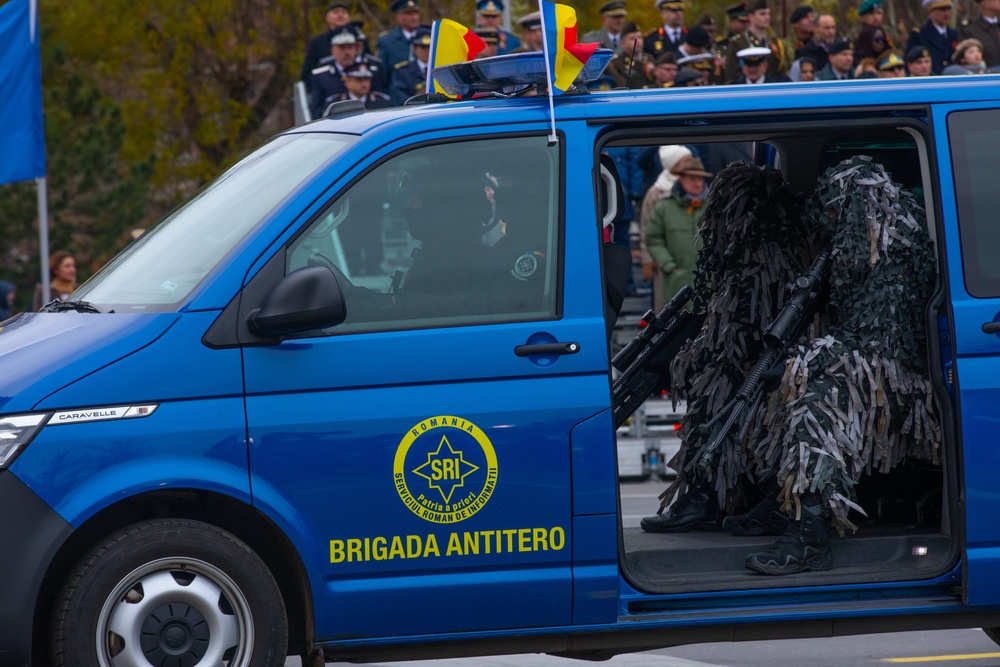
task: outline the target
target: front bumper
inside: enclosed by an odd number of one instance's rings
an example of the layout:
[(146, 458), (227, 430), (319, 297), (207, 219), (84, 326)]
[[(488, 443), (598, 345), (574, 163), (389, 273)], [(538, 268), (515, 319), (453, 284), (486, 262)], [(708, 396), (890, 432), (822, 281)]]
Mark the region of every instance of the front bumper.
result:
[(72, 527), (9, 471), (0, 471), (0, 601), (0, 664), (9, 667), (27, 667), (31, 665), (32, 634), (38, 596), (45, 572), (59, 548), (73, 531)]

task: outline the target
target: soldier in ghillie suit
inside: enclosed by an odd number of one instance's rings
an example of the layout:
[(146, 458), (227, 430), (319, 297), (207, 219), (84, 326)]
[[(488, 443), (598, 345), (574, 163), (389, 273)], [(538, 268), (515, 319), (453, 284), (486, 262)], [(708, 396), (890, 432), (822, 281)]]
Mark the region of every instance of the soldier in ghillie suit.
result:
[(716, 527), (719, 506), (729, 511), (746, 507), (745, 486), (753, 481), (748, 477), (749, 449), (734, 432), (723, 442), (707, 470), (699, 465), (706, 445), (713, 438), (704, 426), (733, 397), (762, 348), (762, 334), (781, 309), (787, 296), (787, 285), (809, 265), (811, 252), (800, 221), (798, 203), (777, 170), (736, 163), (718, 172), (697, 231), (702, 243), (695, 272), (694, 312), (706, 314), (701, 333), (684, 346), (671, 364), (672, 396), (687, 399), (687, 412), (681, 424), (681, 449), (670, 464), (678, 473), (676, 481), (664, 492), (659, 513), (641, 520), (644, 531), (669, 533)]
[(797, 348), (787, 363), (778, 390), (770, 394), (762, 436), (755, 443), (753, 467), (759, 480), (771, 480), (773, 493), (745, 516), (727, 518), (724, 526), (735, 534), (781, 534), (779, 540), (767, 550), (749, 556), (745, 565), (756, 572), (776, 575), (831, 568), (832, 561), (828, 538), (828, 523), (842, 534), (857, 527), (847, 518), (851, 508), (865, 513), (853, 500), (855, 487), (863, 472), (887, 472), (909, 455), (937, 463), (940, 429), (926, 363), (927, 345), (922, 317), (936, 280), (935, 261), (923, 211), (911, 194), (893, 182), (883, 167), (862, 155), (833, 166), (822, 176), (805, 216), (816, 229), (817, 246), (831, 249), (827, 334)]

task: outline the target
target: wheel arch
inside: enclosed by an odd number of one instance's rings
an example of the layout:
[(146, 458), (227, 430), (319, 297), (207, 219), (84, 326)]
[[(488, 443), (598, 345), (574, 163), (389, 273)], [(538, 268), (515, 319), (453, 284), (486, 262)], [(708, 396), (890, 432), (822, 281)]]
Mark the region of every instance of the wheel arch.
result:
[(223, 494), (202, 489), (168, 489), (149, 492), (123, 499), (103, 509), (80, 525), (61, 547), (47, 569), (40, 589), (33, 627), (32, 645), (33, 666), (48, 667), (49, 624), (52, 602), (72, 568), (88, 550), (103, 538), (128, 525), (148, 519), (179, 518), (195, 520), (216, 526), (231, 533), (246, 543), (265, 563), (278, 585), (284, 601), (288, 626), (289, 655), (304, 654), (313, 644), (313, 607), (307, 573), (301, 559), (290, 541), (280, 528), (250, 505)]

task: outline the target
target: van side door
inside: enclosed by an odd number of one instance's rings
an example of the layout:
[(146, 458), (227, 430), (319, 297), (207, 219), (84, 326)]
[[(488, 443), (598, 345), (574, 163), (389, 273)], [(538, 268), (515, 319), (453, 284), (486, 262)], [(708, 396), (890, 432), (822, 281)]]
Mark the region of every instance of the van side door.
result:
[(573, 296), (579, 289), (598, 294), (596, 226), (588, 256), (567, 239), (563, 211), (565, 160), (563, 144), (551, 145), (539, 134), (439, 140), (374, 156), (373, 166), (334, 196), (252, 279), (246, 294), (275, 267), (279, 277), (305, 267), (326, 266), (337, 275), (346, 301), (347, 321), (335, 327), (244, 350), (251, 475), (255, 503), (290, 535), (310, 577), (317, 639), (332, 640), (570, 624), (573, 598), (573, 536), (570, 434), (574, 426), (609, 408), (606, 340), (600, 298), (582, 302)]

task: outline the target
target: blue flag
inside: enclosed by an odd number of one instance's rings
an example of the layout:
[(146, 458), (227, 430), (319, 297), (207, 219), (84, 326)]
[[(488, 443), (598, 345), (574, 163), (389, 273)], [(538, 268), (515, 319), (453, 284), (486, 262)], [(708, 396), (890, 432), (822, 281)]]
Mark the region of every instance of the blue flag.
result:
[(44, 133), (42, 115), (41, 72), (36, 0), (11, 0), (0, 7), (0, 184), (45, 176), (46, 169)]

